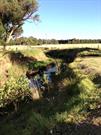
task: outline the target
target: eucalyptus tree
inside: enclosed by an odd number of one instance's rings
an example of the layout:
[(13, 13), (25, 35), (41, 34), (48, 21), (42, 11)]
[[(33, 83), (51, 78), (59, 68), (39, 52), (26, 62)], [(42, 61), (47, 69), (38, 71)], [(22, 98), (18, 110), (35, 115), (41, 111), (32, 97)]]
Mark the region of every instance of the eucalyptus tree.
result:
[(37, 0), (0, 0), (0, 23), (1, 21), (0, 26), (1, 24), (3, 31), (4, 29), (4, 33), (3, 33), (6, 43), (10, 43), (8, 42), (13, 38), (11, 37), (15, 37), (19, 35), (23, 32), (22, 29), (22, 25), (23, 25), (25, 21), (30, 19), (36, 21), (34, 20), (38, 20), (38, 16), (36, 12), (38, 8), (38, 4)]

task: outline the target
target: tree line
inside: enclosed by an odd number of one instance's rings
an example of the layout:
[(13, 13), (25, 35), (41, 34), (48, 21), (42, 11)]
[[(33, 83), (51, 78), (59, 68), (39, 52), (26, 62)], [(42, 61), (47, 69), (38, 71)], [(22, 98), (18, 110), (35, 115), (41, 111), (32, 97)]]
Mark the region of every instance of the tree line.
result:
[(81, 44), (88, 43), (86, 44), (93, 43), (101, 43), (101, 39), (73, 39), (63, 40), (49, 39), (39, 39), (32, 37), (21, 37), (14, 40), (11, 40), (9, 43), (9, 45), (35, 45), (50, 44)]
[[(21, 37), (19, 38), (11, 39), (9, 43), (7, 44), (10, 45), (35, 45), (50, 44), (83, 44), (88, 43), (86, 44), (93, 43), (91, 44), (96, 43), (101, 43), (101, 39), (73, 39), (63, 40), (49, 39), (39, 39), (32, 37)], [(0, 41), (0, 45), (4, 44), (4, 40), (1, 39)]]
[(58, 40), (58, 43), (61, 44), (79, 44), (88, 43), (86, 44), (91, 43), (101, 43), (101, 39), (80, 39), (72, 38), (74, 39), (62, 40)]

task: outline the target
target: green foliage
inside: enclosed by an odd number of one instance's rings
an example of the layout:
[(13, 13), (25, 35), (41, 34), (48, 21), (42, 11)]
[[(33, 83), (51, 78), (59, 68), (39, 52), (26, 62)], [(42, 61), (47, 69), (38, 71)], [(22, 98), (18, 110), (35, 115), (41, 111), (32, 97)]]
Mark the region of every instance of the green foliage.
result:
[(20, 97), (21, 99), (24, 98), (25, 95), (29, 94), (29, 90), (28, 81), (25, 76), (21, 76), (17, 78), (11, 77), (9, 79), (5, 84), (3, 87), (3, 88), (0, 89), (0, 107), (4, 107), (5, 105), (10, 103), (14, 101), (17, 101)]
[[(3, 25), (2, 25), (5, 30), (6, 34), (5, 32), (5, 37), (7, 38), (5, 38), (7, 43), (9, 43), (9, 42), (12, 37), (13, 36), (20, 35), (22, 31), (22, 26), (25, 20), (33, 18), (34, 19), (32, 20), (37, 20), (38, 18), (38, 16), (34, 14), (36, 11), (38, 7), (37, 5), (37, 1), (35, 0), (0, 0), (0, 19)], [(33, 17), (32, 16), (33, 14)]]
[(35, 61), (37, 62), (30, 63), (28, 66), (29, 69), (34, 69), (32, 68), (36, 69), (40, 69), (39, 68), (47, 65), (49, 63), (41, 61)]

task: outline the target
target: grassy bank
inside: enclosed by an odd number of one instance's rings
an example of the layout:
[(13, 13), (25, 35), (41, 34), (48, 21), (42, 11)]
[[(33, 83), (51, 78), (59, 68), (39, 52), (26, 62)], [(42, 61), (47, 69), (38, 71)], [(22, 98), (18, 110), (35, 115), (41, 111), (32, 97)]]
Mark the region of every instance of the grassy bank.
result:
[[(26, 102), (22, 101), (19, 107), (19, 111), (14, 114), (10, 115), (5, 119), (4, 118), (0, 124), (0, 134), (3, 135), (20, 135), (18, 134), (27, 135), (48, 135), (53, 134), (51, 135), (64, 134), (69, 135), (71, 134), (76, 135), (80, 134), (84, 135), (90, 133), (92, 128), (95, 129), (94, 123), (98, 124), (99, 120), (97, 123), (94, 118), (93, 120), (94, 115), (95, 115), (96, 119), (99, 115), (99, 113), (95, 110), (100, 109), (101, 90), (100, 92), (100, 88), (101, 89), (92, 79), (92, 71), (90, 75), (88, 74), (84, 74), (84, 73), (81, 68), (78, 68), (80, 63), (82, 59), (78, 56), (80, 56), (80, 49), (78, 54), (77, 52), (76, 58), (73, 58), (72, 62), (68, 63), (67, 64), (66, 70), (64, 72), (60, 72), (56, 77), (55, 85), (54, 86), (50, 91), (47, 97), (45, 98), (41, 98), (40, 100), (33, 102), (26, 98)], [(58, 51), (55, 58), (55, 60), (57, 60), (59, 66), (61, 65), (61, 62), (64, 62), (64, 58), (68, 57), (67, 56), (67, 52), (64, 53)], [(68, 52), (72, 52), (74, 53), (75, 52), (71, 50), (67, 51)], [(90, 134), (94, 135), (96, 130), (95, 131)], [(92, 114), (94, 112), (97, 114), (92, 115)], [(85, 126), (82, 125), (82, 123), (85, 123)], [(58, 57), (58, 55), (60, 60), (58, 62)], [(79, 60), (75, 59), (79, 57)], [(100, 131), (99, 134), (96, 135), (100, 135)], [(100, 127), (99, 124), (98, 127)], [(74, 50), (77, 51), (79, 50)], [(59, 55), (58, 52), (60, 53)], [(26, 56), (28, 55), (27, 53)], [(55, 55), (55, 51), (54, 54)]]

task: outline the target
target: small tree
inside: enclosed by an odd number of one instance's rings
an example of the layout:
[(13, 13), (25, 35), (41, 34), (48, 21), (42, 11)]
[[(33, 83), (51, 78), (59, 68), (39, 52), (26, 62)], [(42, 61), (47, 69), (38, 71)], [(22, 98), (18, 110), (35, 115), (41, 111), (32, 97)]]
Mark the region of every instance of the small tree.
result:
[(22, 26), (26, 20), (30, 19), (34, 20), (38, 20), (38, 16), (39, 15), (35, 14), (38, 8), (38, 5), (36, 0), (0, 0), (0, 20), (3, 27), (5, 31), (4, 35), (6, 43), (10, 43), (9, 42), (12, 38), (13, 37), (20, 35), (22, 32)]

